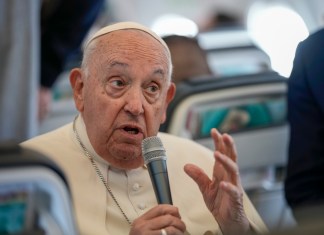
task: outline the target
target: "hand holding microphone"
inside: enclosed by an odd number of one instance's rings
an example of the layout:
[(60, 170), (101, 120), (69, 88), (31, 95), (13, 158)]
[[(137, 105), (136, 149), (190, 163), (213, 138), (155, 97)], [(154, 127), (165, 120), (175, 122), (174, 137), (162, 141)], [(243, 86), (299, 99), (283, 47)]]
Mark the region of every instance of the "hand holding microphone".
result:
[(185, 234), (186, 226), (182, 220), (178, 208), (172, 206), (172, 199), (170, 190), (167, 170), (165, 150), (159, 137), (154, 136), (144, 139), (142, 143), (142, 152), (145, 164), (146, 164), (149, 172), (156, 197), (159, 205), (152, 208), (144, 214), (133, 221), (130, 235), (137, 234), (144, 234), (146, 230), (150, 234), (156, 234), (160, 233), (161, 235), (176, 234)]

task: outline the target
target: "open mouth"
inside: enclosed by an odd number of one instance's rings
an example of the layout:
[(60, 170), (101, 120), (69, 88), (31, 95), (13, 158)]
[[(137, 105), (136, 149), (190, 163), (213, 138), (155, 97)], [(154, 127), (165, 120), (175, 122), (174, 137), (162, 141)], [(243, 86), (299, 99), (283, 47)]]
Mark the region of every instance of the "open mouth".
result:
[(138, 134), (139, 133), (139, 129), (138, 128), (126, 127), (124, 128), (123, 129), (130, 134)]

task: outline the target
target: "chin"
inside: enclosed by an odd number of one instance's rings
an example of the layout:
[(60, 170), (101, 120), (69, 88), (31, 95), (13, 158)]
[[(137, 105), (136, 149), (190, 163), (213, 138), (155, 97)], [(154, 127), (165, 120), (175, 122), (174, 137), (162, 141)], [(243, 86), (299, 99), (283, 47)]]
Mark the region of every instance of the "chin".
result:
[(126, 148), (117, 150), (118, 151), (113, 151), (114, 153), (112, 154), (113, 158), (108, 162), (114, 166), (121, 169), (134, 169), (140, 167), (144, 165), (144, 161), (142, 156), (141, 151), (134, 151), (134, 147), (133, 146), (131, 150)]
[(118, 159), (116, 162), (112, 163), (111, 163), (114, 167), (125, 170), (129, 170), (138, 168), (143, 166), (144, 164), (143, 160), (140, 158), (134, 158), (136, 159), (127, 160), (123, 159), (123, 160)]

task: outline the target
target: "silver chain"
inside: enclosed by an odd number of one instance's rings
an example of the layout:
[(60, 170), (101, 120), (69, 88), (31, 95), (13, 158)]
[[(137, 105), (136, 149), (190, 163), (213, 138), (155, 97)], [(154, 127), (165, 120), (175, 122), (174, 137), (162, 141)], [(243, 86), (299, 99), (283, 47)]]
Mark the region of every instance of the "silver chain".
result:
[(82, 142), (75, 127), (76, 118), (74, 119), (73, 126), (73, 130), (75, 134), (76, 138), (78, 142), (82, 148), (84, 152), (84, 153), (90, 161), (97, 174), (101, 181), (104, 185), (111, 197), (117, 206), (128, 223), (130, 226), (132, 223), (123, 210), (118, 202), (111, 189), (107, 182), (105, 180), (102, 173), (95, 162), (93, 157), (90, 154)]

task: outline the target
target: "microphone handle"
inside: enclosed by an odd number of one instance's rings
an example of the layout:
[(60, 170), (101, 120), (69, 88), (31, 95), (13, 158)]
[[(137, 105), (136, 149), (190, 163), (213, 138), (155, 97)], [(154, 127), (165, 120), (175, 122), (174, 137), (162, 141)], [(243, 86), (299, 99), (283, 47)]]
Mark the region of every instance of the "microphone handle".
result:
[(166, 161), (164, 160), (158, 159), (160, 160), (155, 160), (151, 161), (148, 165), (148, 168), (151, 179), (155, 193), (158, 203), (159, 204), (168, 204), (173, 205), (172, 200), (167, 171)]

